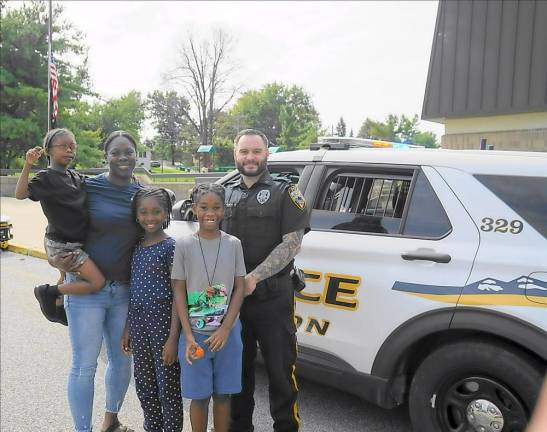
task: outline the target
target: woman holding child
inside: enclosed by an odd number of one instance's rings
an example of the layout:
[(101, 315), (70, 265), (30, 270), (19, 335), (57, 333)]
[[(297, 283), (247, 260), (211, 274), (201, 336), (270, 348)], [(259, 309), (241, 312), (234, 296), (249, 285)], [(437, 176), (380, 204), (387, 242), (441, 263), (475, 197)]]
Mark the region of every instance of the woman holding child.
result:
[[(72, 351), (72, 364), (68, 381), (68, 398), (76, 432), (88, 432), (92, 430), (92, 414), (94, 390), (94, 380), (99, 353), (104, 338), (108, 359), (105, 382), (106, 388), (106, 409), (101, 431), (106, 432), (133, 432), (118, 421), (118, 413), (123, 403), (130, 379), (131, 369), (131, 359), (123, 353), (120, 344), (128, 314), (130, 267), (131, 254), (138, 235), (138, 229), (131, 212), (131, 198), (141, 187), (133, 175), (136, 162), (136, 142), (126, 131), (116, 131), (109, 135), (104, 143), (104, 151), (108, 166), (107, 172), (85, 180), (89, 221), (84, 249), (106, 279), (104, 285), (99, 291), (88, 294), (69, 294), (65, 296), (65, 305)], [(76, 256), (71, 253), (63, 253), (49, 259), (50, 263), (61, 270), (69, 272), (74, 268)], [(66, 282), (75, 282), (78, 278), (75, 273), (67, 273)]]
[[(176, 242), (163, 231), (169, 224), (172, 202), (168, 191), (156, 188), (143, 189), (133, 176), (136, 160), (136, 141), (124, 131), (112, 132), (103, 143), (109, 171), (89, 179), (68, 168), (75, 155), (77, 145), (73, 134), (65, 129), (55, 129), (46, 135), (43, 148), (29, 149), (15, 195), (20, 199), (28, 198), (40, 202), (48, 220), (45, 243), (49, 263), (67, 273), (63, 284), (36, 286), (35, 295), (46, 318), (68, 324), (72, 353), (72, 364), (68, 381), (68, 398), (76, 432), (91, 432), (95, 373), (102, 342), (106, 345), (108, 360), (106, 375), (106, 408), (101, 432), (135, 432), (119, 422), (118, 415), (129, 384), (131, 369), (131, 352), (134, 356), (136, 389), (144, 414), (144, 429), (148, 432), (178, 432), (182, 429), (181, 368), (177, 362), (177, 345), (185, 384), (183, 394), (192, 399), (190, 414), (193, 432), (204, 432), (207, 427), (209, 398), (213, 397), (214, 425), (218, 432), (228, 431), (230, 396), (241, 389), (241, 344), (238, 314), (242, 303), (245, 268), (240, 240), (218, 230), (224, 211), (224, 188), (218, 184), (200, 185), (193, 193), (193, 209), (199, 221), (199, 232)], [(49, 166), (29, 181), (30, 168), (43, 153), (48, 156)], [(60, 317), (54, 303), (59, 295), (64, 295), (65, 316)], [(206, 312), (206, 319), (201, 326), (194, 318)], [(183, 336), (179, 343), (179, 330), (182, 323)], [(176, 302), (174, 306), (171, 279)]]

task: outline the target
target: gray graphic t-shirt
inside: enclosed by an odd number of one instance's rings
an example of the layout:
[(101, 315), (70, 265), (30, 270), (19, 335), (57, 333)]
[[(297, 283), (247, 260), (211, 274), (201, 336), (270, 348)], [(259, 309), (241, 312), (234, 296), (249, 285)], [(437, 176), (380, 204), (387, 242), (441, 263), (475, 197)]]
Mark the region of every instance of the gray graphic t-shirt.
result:
[(215, 331), (220, 325), (229, 305), (235, 276), (246, 276), (242, 247), (240, 240), (235, 237), (220, 231), (220, 237), (211, 240), (198, 237), (197, 233), (182, 237), (176, 243), (171, 278), (186, 281), (188, 309), (190, 321), (192, 329), (200, 333), (209, 334)]

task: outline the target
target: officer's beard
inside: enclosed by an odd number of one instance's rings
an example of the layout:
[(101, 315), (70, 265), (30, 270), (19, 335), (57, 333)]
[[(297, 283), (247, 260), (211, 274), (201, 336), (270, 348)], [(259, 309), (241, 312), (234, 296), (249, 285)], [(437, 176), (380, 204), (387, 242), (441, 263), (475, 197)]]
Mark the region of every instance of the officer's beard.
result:
[(267, 159), (262, 160), (264, 161), (259, 162), (255, 169), (251, 170), (246, 169), (241, 163), (236, 163), (236, 167), (239, 172), (243, 175), (249, 177), (257, 177), (261, 175), (267, 168)]

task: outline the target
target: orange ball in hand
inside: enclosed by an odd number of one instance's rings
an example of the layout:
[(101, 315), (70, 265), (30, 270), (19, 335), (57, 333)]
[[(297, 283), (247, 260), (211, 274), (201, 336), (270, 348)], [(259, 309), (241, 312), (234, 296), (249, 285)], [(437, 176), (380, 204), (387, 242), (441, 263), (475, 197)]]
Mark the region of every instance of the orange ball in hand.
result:
[(202, 347), (201, 346), (197, 346), (193, 351), (192, 354), (192, 358), (195, 360), (203, 358), (205, 353)]

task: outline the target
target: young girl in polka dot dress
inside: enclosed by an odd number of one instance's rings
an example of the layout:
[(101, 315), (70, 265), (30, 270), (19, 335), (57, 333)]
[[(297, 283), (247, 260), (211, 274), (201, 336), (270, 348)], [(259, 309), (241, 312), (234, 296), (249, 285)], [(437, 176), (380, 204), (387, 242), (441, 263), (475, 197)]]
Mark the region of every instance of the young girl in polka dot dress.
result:
[(132, 203), (133, 214), (145, 234), (134, 250), (131, 265), (130, 296), (128, 320), (122, 341), (123, 351), (134, 356), (134, 371), (136, 390), (144, 415), (144, 431), (149, 432), (178, 432), (182, 431), (183, 417), (182, 401), (180, 389), (180, 367), (177, 361), (177, 351), (179, 332), (179, 321), (173, 301), (170, 277), (175, 245), (175, 241), (164, 232), (170, 222), (171, 200), (167, 190), (159, 188), (145, 188), (135, 193)]

